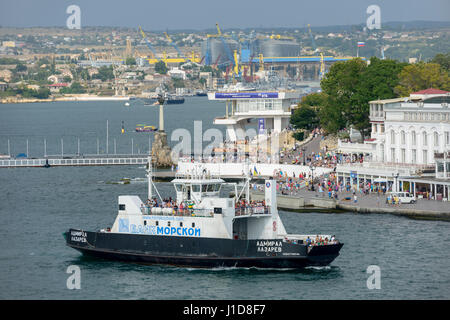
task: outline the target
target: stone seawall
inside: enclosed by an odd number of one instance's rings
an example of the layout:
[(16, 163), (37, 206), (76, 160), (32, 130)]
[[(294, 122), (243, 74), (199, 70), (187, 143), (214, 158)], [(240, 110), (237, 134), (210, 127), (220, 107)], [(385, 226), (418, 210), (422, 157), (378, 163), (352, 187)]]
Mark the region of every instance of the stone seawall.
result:
[[(352, 205), (326, 198), (315, 198), (300, 196), (295, 196), (277, 195), (277, 205), (279, 209), (294, 210), (303, 210), (323, 212), (342, 212), (369, 213), (391, 214), (409, 217), (411, 218), (450, 221), (450, 211), (440, 211), (398, 208), (374, 207), (364, 207), (360, 205)], [(251, 199), (256, 200), (264, 200), (264, 194), (260, 192), (253, 192), (251, 194)]]

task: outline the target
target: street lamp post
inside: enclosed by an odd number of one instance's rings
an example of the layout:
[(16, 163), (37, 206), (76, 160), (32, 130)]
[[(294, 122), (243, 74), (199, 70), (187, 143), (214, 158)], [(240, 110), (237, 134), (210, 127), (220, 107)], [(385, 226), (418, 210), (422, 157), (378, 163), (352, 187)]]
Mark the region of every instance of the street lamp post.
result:
[(316, 190), (314, 188), (314, 172), (315, 168), (311, 162), (310, 168), (311, 172), (311, 191), (312, 191)]
[(301, 149), (303, 154), (303, 165), (306, 165), (305, 157), (305, 153), (306, 149), (305, 147), (301, 147), (303, 148)]

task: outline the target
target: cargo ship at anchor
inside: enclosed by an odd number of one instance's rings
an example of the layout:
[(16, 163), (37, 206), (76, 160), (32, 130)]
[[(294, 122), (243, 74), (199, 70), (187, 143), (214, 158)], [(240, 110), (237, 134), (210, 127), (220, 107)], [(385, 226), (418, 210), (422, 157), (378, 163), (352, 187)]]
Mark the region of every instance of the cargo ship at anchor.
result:
[[(144, 203), (138, 196), (128, 195), (118, 196), (118, 214), (112, 227), (96, 231), (88, 231), (81, 229), (69, 229), (64, 235), (67, 245), (87, 255), (105, 259), (148, 264), (159, 264), (189, 267), (246, 267), (269, 268), (300, 268), (308, 266), (327, 266), (338, 256), (343, 244), (330, 235), (300, 235), (287, 233), (278, 213), (276, 195), (276, 180), (265, 180), (265, 201), (248, 201), (250, 177), (245, 177), (245, 183), (240, 193), (236, 183), (227, 183), (219, 177), (213, 177), (200, 167), (190, 175), (179, 175), (172, 181), (176, 192), (176, 199), (162, 198), (156, 189), (159, 199), (154, 197), (151, 165), (147, 166), (148, 185), (148, 200)], [(224, 185), (232, 185), (235, 189), (234, 198), (220, 197), (220, 191)]]

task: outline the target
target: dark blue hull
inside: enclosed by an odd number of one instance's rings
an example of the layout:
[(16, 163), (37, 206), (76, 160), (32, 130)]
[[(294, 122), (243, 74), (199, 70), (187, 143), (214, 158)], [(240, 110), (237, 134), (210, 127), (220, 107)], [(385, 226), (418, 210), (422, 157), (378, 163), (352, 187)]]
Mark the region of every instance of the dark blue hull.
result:
[(279, 240), (237, 240), (213, 238), (204, 238), (127, 234), (122, 234), (103, 232), (92, 232), (70, 229), (65, 235), (67, 245), (87, 255), (105, 259), (148, 264), (162, 264), (189, 267), (246, 267), (269, 268), (300, 268), (308, 266), (325, 266), (331, 263), (339, 254), (342, 244), (308, 247), (301, 243), (292, 243)]

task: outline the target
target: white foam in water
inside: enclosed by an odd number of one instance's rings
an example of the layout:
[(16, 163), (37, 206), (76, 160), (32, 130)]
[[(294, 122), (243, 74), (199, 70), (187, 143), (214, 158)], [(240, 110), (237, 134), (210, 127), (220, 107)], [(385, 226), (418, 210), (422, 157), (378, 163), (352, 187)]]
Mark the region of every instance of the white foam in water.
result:
[(202, 268), (183, 268), (189, 271), (225, 271), (246, 270), (252, 270), (271, 271), (287, 271), (296, 270), (300, 270), (302, 269), (290, 268), (271, 268), (251, 267), (238, 267), (232, 266), (234, 267), (222, 267)]
[(304, 268), (307, 269), (322, 270), (330, 270), (331, 268), (331, 266), (308, 266)]

